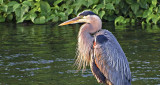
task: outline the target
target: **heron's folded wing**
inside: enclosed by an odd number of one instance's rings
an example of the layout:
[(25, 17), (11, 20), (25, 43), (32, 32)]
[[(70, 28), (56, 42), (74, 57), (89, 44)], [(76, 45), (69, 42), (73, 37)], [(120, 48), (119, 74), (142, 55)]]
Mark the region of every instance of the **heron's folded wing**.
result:
[(102, 34), (97, 35), (95, 39), (96, 43), (96, 45), (94, 49), (94, 55), (95, 63), (100, 70), (106, 78), (106, 79), (110, 81), (115, 85), (127, 85), (131, 84), (131, 75), (129, 65), (126, 57), (121, 47), (116, 39), (112, 33), (106, 30), (103, 30)]
[(95, 62), (94, 56), (92, 54), (91, 58), (90, 67), (93, 74), (99, 83), (105, 83), (106, 82), (106, 78), (97, 66)]

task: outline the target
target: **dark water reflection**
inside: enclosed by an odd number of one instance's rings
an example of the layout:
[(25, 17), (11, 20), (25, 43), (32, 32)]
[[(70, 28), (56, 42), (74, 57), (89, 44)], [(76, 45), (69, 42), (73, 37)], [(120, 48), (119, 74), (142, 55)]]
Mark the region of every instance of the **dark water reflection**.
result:
[[(19, 85), (23, 84), (30, 85), (34, 84), (47, 85), (96, 85), (98, 84), (96, 80), (93, 76), (89, 68), (83, 73), (77, 71), (73, 66), (75, 57), (75, 52), (77, 39), (77, 34), (79, 30), (79, 25), (74, 25), (59, 27), (56, 25), (31, 25), (27, 26), (23, 25), (5, 24), (0, 24), (0, 85), (15, 85), (19, 84)], [(117, 38), (127, 56), (130, 66), (132, 73), (132, 85), (144, 85), (148, 84), (149, 85), (160, 84), (160, 31), (160, 27), (156, 26), (151, 27), (147, 26), (143, 28), (139, 27), (116, 27), (116, 31), (112, 25), (108, 25), (103, 28), (110, 30)]]

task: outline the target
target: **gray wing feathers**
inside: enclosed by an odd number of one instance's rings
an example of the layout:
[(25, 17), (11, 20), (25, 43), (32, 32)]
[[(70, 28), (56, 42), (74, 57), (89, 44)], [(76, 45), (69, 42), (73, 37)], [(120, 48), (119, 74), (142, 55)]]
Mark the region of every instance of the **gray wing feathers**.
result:
[(106, 78), (100, 70), (96, 65), (95, 60), (92, 54), (91, 57), (90, 67), (93, 74), (96, 78), (99, 83), (105, 83), (106, 82)]
[[(96, 34), (96, 36), (100, 35), (104, 35), (104, 36), (109, 39), (106, 42), (102, 43), (96, 43), (95, 50), (94, 48), (94, 53), (95, 63), (100, 67), (98, 67), (102, 73), (103, 73), (106, 78), (107, 79), (113, 83), (115, 85), (130, 85), (131, 83), (131, 75), (129, 65), (126, 57), (121, 47), (116, 39), (112, 33), (106, 30), (104, 30), (100, 31), (100, 32)], [(96, 42), (98, 42), (97, 40)]]

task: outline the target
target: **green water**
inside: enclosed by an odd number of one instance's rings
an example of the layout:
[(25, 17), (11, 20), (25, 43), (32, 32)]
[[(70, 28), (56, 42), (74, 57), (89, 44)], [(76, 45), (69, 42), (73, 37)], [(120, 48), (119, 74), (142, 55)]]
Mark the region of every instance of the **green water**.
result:
[[(0, 85), (99, 85), (96, 80), (93, 76), (89, 68), (82, 74), (81, 71), (77, 72), (76, 68), (73, 67), (75, 56), (77, 37), (80, 25), (72, 25), (60, 27), (56, 26), (59, 24), (53, 25), (24, 25), (18, 24), (20, 25), (10, 24), (0, 24)], [(143, 28), (137, 26), (129, 27), (114, 27), (111, 25), (105, 25), (104, 28), (109, 30), (116, 36), (124, 51), (127, 57), (129, 62), (132, 75), (132, 85), (155, 85), (160, 84), (160, 27), (156, 26), (147, 26)]]

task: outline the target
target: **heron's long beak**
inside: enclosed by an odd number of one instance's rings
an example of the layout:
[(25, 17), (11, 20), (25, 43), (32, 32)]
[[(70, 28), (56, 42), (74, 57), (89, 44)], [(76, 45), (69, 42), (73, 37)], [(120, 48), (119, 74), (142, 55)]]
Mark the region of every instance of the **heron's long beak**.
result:
[(60, 26), (71, 24), (78, 23), (80, 19), (79, 15), (78, 17), (76, 17), (67, 21), (64, 22), (59, 25)]

